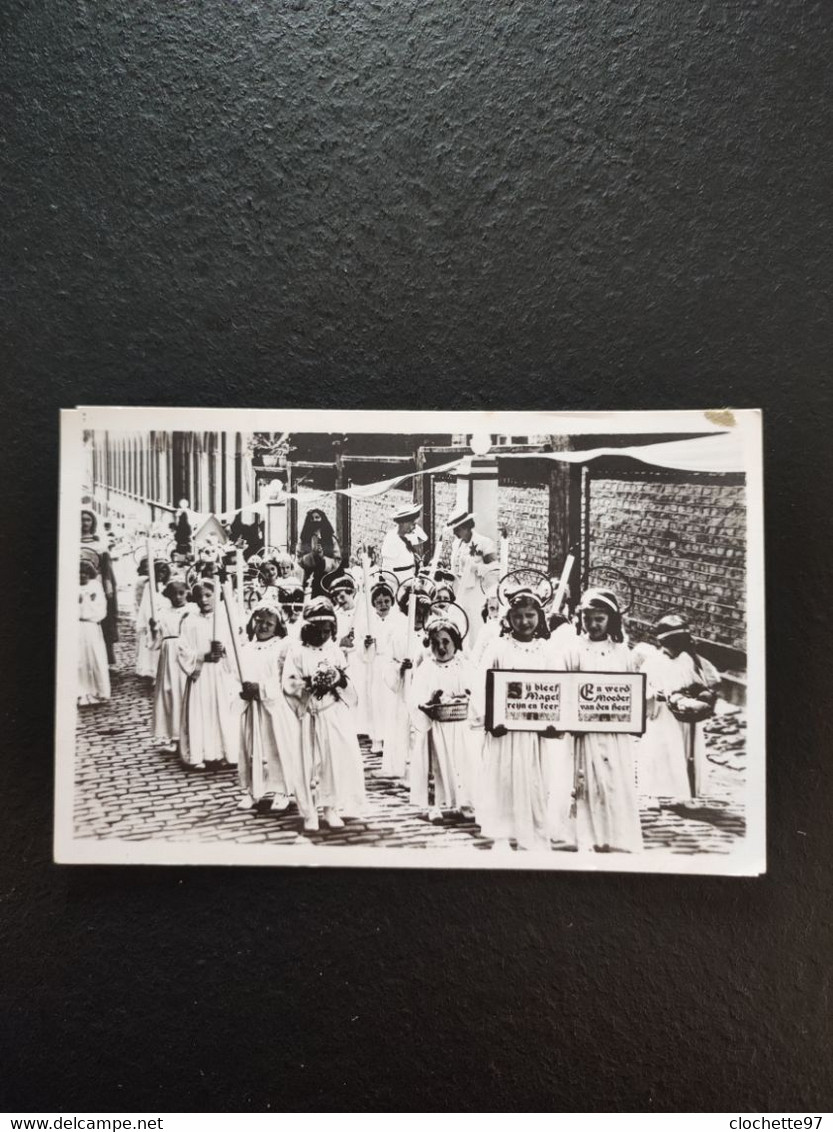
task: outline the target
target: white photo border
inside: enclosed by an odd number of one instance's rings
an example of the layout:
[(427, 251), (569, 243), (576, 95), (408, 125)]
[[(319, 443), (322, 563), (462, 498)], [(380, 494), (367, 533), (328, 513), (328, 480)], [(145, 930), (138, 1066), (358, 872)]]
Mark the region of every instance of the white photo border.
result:
[[(58, 606), (56, 648), (55, 789), (54, 860), (59, 864), (231, 865), (446, 869), (451, 868), (755, 876), (766, 873), (766, 766), (764, 545), (762, 412), (758, 409), (589, 412), (311, 410), (303, 409), (211, 409), (95, 406), (61, 410)], [(391, 848), (218, 844), (78, 838), (72, 834), (76, 751), (77, 567), (80, 544), (78, 516), (82, 494), (82, 447), (84, 430), (121, 430), (258, 432), (262, 431), (383, 433), (628, 434), (735, 432), (743, 451), (746, 509), (747, 735), (746, 834), (731, 853), (682, 855), (655, 848), (639, 854), (530, 852), (502, 856), (481, 852)]]

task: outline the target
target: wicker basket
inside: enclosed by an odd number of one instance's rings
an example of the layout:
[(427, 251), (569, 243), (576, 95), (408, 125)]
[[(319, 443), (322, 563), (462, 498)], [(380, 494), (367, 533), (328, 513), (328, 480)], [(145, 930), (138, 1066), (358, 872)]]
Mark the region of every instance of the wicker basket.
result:
[(467, 719), (469, 703), (468, 696), (456, 699), (431, 703), (423, 705), (426, 712), (434, 722), (459, 722)]

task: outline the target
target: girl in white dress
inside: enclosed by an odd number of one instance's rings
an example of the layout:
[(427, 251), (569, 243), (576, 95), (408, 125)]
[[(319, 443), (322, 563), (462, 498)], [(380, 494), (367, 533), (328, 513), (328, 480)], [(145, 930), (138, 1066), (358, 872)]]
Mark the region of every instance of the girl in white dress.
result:
[[(509, 731), (501, 724), (485, 735), (480, 786), (475, 798), (477, 819), (484, 835), (494, 840), (496, 849), (508, 849), (510, 839), (516, 840), (519, 849), (541, 850), (550, 849), (547, 812), (548, 780), (547, 758), (550, 752), (549, 743), (564, 738), (550, 726), (537, 731)], [(482, 727), (484, 722), (486, 674), (489, 669), (531, 669), (552, 670), (555, 666), (550, 645), (544, 599), (530, 586), (506, 587), (500, 596), (508, 608), (504, 618), (504, 636), (498, 638), (484, 653), (472, 697), (473, 720)]]
[(146, 556), (143, 556), (139, 559), (137, 567), (133, 593), (134, 609), (134, 621), (141, 605), (142, 598), (148, 583), (148, 561)]
[[(571, 813), (574, 828), (573, 836), (579, 849), (591, 848), (597, 851), (640, 852), (643, 846), (635, 776), (633, 736), (606, 731), (573, 735), (574, 782)], [(632, 672), (637, 670), (637, 661), (623, 639), (621, 614), (616, 596), (610, 590), (590, 589), (583, 596), (579, 605), (580, 631), (574, 640), (563, 644), (559, 666), (568, 671)]]
[[(428, 651), (423, 635), (424, 618), (430, 608), (434, 588), (433, 583), (420, 575), (402, 581), (397, 591), (396, 603), (399, 614), (392, 622), (385, 649), (386, 660), (382, 673), (385, 683), (391, 694), (387, 704), (384, 728), (381, 776), (388, 778), (406, 778), (410, 755), (411, 737), (411, 719), (409, 693), (414, 671)], [(408, 613), (411, 592), (415, 594), (414, 621), (414, 635), (409, 640)]]
[(205, 579), (193, 586), (191, 597), (198, 608), (182, 621), (178, 658), (187, 679), (183, 701), (180, 750), (184, 763), (193, 770), (204, 770), (208, 764), (236, 764), (238, 758), (240, 705), (237, 680), (229, 654), (232, 648), (225, 612), (220, 609), (214, 610), (218, 592), (212, 581)]
[(157, 658), (156, 680), (154, 694), (152, 725), (152, 737), (159, 746), (172, 752), (178, 751), (181, 728), (182, 705), (185, 691), (186, 676), (179, 662), (180, 633), (183, 620), (189, 613), (187, 584), (179, 578), (169, 583), (163, 592), (168, 606), (157, 613), (157, 625), (153, 640)]
[(325, 597), (318, 597), (305, 605), (300, 643), (291, 646), (285, 661), (282, 681), (284, 692), (290, 697), (301, 724), (301, 741), (304, 769), (314, 789), (310, 807), (299, 796), (298, 801), (306, 830), (318, 830), (318, 810), (323, 808), (323, 818), (332, 830), (344, 827), (343, 816), (360, 816), (366, 804), (363, 764), (355, 727), (354, 713), (356, 694), (348, 675), (343, 654), (335, 641), (336, 619), (332, 604)]
[(648, 704), (646, 733), (638, 743), (638, 763), (639, 793), (657, 808), (659, 797), (689, 803), (702, 794), (705, 788), (707, 767), (704, 732), (701, 723), (677, 719), (670, 707), (682, 695), (702, 701), (704, 717), (712, 713), (720, 683), (720, 675), (710, 663), (696, 653), (689, 624), (681, 615), (671, 613), (664, 616), (654, 626), (652, 632), (659, 647), (645, 650), (642, 670), (646, 675)]
[(106, 646), (100, 625), (107, 615), (107, 602), (103, 586), (92, 562), (82, 558), (80, 562), (78, 693), (78, 706), (88, 706), (109, 700), (111, 693)]
[(293, 557), (287, 552), (277, 553), (274, 559), (278, 570), (279, 579), (293, 579), (303, 584), (303, 571), (296, 563)]
[(118, 597), (117, 582), (110, 553), (109, 539), (97, 536), (97, 518), (94, 513), (88, 510), (81, 510), (81, 546), (82, 556), (88, 556), (93, 563), (99, 580), (104, 591), (107, 604), (107, 614), (101, 625), (102, 634), (104, 638), (109, 668), (115, 667), (116, 659), (114, 645), (119, 640), (118, 625)]
[[(467, 817), (473, 816), (472, 805), (474, 783), (475, 739), (468, 718), (468, 708), (473, 680), (473, 668), (462, 652), (465, 630), (447, 608), (429, 614), (425, 627), (430, 653), (415, 670), (409, 696), (410, 717), (414, 731), (410, 771), (410, 801), (424, 810), (431, 823), (442, 824), (444, 810), (460, 813)], [(454, 703), (465, 709), (462, 718), (442, 720), (436, 718), (438, 705)], [(429, 775), (434, 780), (434, 797), (429, 809)], [(461, 609), (463, 626), (467, 622)]]
[(367, 721), (372, 753), (382, 753), (388, 718), (396, 709), (396, 694), (385, 678), (391, 655), (391, 637), (402, 620), (402, 615), (394, 607), (394, 591), (392, 585), (384, 579), (378, 579), (371, 585), (370, 594), (372, 608), (369, 625), (363, 642), (362, 661), (367, 667), (366, 678), (369, 692), (367, 700)]
[(287, 631), (287, 635), (291, 641), (299, 641), (302, 624), (301, 617), (304, 601), (304, 593), (303, 586), (295, 580), (291, 578), (277, 582), (276, 597), (280, 606), (283, 621)]
[(260, 600), (266, 600), (270, 602), (280, 602), (279, 583), (283, 576), (278, 561), (274, 557), (264, 558), (257, 568), (257, 588)]
[(249, 643), (242, 648), (241, 661), (245, 678), (240, 695), (246, 703), (241, 720), (241, 741), (238, 775), (241, 793), (239, 809), (248, 809), (262, 797), (273, 794), (272, 812), (284, 812), (294, 794), (301, 812), (306, 814), (311, 808), (309, 784), (303, 768), (299, 719), (283, 692), (283, 669), (290, 644), (278, 605), (264, 599), (254, 607), (247, 628)]
[[(137, 676), (144, 680), (155, 681), (159, 662), (159, 651), (154, 640), (157, 627), (152, 616), (149, 579), (145, 579), (145, 583), (138, 606), (135, 623), (136, 657), (135, 669)], [(162, 611), (168, 608), (170, 603), (164, 595), (164, 591), (171, 578), (171, 569), (166, 561), (154, 561), (154, 568), (156, 582), (155, 603), (156, 619), (158, 623)]]
[(368, 666), (362, 663), (360, 656), (362, 638), (366, 635), (363, 612), (356, 602), (356, 582), (350, 574), (344, 573), (328, 585), (324, 582), (334, 606), (337, 622), (336, 640), (345, 657), (348, 674), (358, 697), (355, 712), (357, 735), (369, 735), (367, 700), (368, 696), (367, 679)]

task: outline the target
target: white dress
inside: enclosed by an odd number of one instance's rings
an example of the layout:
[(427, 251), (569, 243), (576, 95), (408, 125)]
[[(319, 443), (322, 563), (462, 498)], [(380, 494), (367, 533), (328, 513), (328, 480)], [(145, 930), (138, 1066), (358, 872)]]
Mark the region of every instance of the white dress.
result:
[[(382, 677), (390, 695), (387, 700), (383, 735), (383, 753), (381, 771), (383, 777), (406, 778), (410, 755), (411, 737), (411, 718), (409, 702), (409, 693), (415, 669), (421, 662), (426, 652), (423, 642), (424, 636), (423, 631), (415, 630), (410, 645), (412, 654), (409, 658), (408, 617), (399, 614), (393, 622), (386, 640)], [(400, 667), (405, 659), (411, 659), (414, 669), (403, 672)]]
[(179, 662), (180, 631), (183, 620), (190, 615), (193, 605), (177, 608), (168, 607), (158, 613), (158, 633), (154, 641), (157, 664), (153, 706), (152, 735), (155, 741), (166, 744), (178, 741), (180, 736), (182, 707), (185, 692), (186, 676)]
[[(365, 617), (363, 612), (357, 604), (351, 609), (336, 607), (337, 629), (336, 639), (344, 654), (350, 679), (354, 686), (357, 696), (355, 720), (358, 735), (369, 735), (368, 709), (367, 705), (368, 697), (367, 675), (370, 666), (362, 662), (361, 655), (364, 650), (363, 641), (367, 631), (364, 627)], [(345, 639), (352, 640), (352, 645), (344, 646), (340, 643)]]
[(486, 651), (491, 648), (501, 635), (501, 617), (490, 619), (483, 624), (482, 620), (476, 642), (470, 650), (469, 657), (471, 663), (475, 669), (481, 667)]
[[(478, 822), (484, 835), (494, 839), (516, 839), (525, 849), (549, 849), (548, 815), (547, 811), (548, 777), (547, 761), (557, 740), (549, 740), (535, 732), (509, 731), (504, 737), (485, 733), (479, 786), (474, 800)], [(472, 710), (475, 720), (482, 726), (485, 714), (485, 692), (486, 672), (490, 669), (531, 669), (552, 670), (555, 666), (549, 641), (538, 638), (524, 643), (509, 636), (498, 639), (484, 655), (473, 692)]]
[[(156, 678), (159, 659), (159, 652), (155, 645), (149, 623), (151, 619), (150, 588), (146, 578), (136, 615), (135, 629), (136, 635), (136, 673), (139, 677)], [(157, 625), (163, 611), (170, 608), (170, 602), (158, 591), (154, 594)]]
[[(667, 703), (656, 699), (657, 693), (667, 696), (696, 683), (715, 689), (720, 685), (720, 673), (706, 660), (701, 657), (699, 671), (691, 655), (685, 651), (673, 659), (659, 649), (644, 649), (645, 660), (642, 668), (647, 680), (648, 714), (645, 734), (637, 743), (638, 782), (640, 795), (656, 798), (687, 799), (700, 795), (705, 791), (707, 767), (705, 736), (702, 724), (684, 722), (675, 718)], [(687, 769), (689, 760), (693, 761), (694, 795)]]
[(440, 722), (431, 719), (419, 706), (428, 702), (439, 689), (446, 700), (471, 691), (474, 677), (473, 669), (465, 657), (458, 653), (445, 663), (440, 663), (432, 655), (424, 659), (414, 672), (409, 698), (410, 717), (414, 735), (411, 751), (410, 780), (410, 801), (423, 809), (429, 805), (429, 773), (434, 772), (434, 807), (447, 810), (457, 810), (472, 805), (475, 789), (476, 765), (479, 760), (478, 742), (481, 734), (473, 732), (468, 718), (458, 721)]
[(295, 795), (301, 813), (308, 813), (311, 808), (308, 776), (304, 772), (301, 745), (301, 726), (293, 707), (283, 691), (283, 673), (286, 657), (291, 644), (288, 638), (275, 637), (263, 642), (252, 640), (241, 649), (241, 662), (245, 679), (258, 685), (260, 699), (246, 703), (241, 719), (241, 741), (238, 776), (241, 789), (251, 794), (256, 799), (270, 793), (280, 796)]
[(107, 615), (106, 599), (101, 581), (96, 577), (80, 585), (79, 602), (78, 705), (85, 706), (99, 703), (110, 699), (111, 691), (106, 648), (100, 623)]
[[(579, 848), (640, 852), (643, 846), (635, 774), (633, 736), (605, 731), (574, 735), (573, 740), (575, 807), (572, 835), (566, 833), (565, 840), (575, 839)], [(569, 671), (632, 672), (637, 668), (636, 658), (626, 644), (605, 640), (598, 642), (591, 641), (583, 634), (563, 647), (561, 666)], [(563, 815), (565, 800), (562, 795), (557, 811)], [(551, 812), (556, 808), (552, 799)]]
[(484, 563), (484, 557), (497, 554), (494, 541), (474, 531), (469, 542), (454, 537), (451, 555), (451, 570), (455, 577), (455, 600), (464, 610), (470, 622), (466, 645), (469, 652), (474, 648), (483, 629), (482, 611), (485, 600), (485, 591), (499, 581), (499, 563), (496, 558), (488, 563)]
[(306, 678), (312, 678), (321, 664), (345, 668), (344, 655), (333, 640), (319, 647), (293, 644), (288, 651), (284, 665), (282, 683), (284, 691), (294, 702), (294, 706), (301, 723), (301, 741), (304, 770), (308, 780), (316, 783), (310, 811), (305, 812), (305, 803), (298, 797), (298, 805), (304, 817), (310, 817), (315, 807), (331, 807), (349, 816), (360, 816), (366, 807), (364, 770), (355, 727), (354, 713), (356, 694), (349, 681), (346, 686), (317, 699), (307, 687)]
[(182, 758), (189, 765), (212, 762), (237, 763), (239, 744), (239, 721), (242, 705), (239, 695), (239, 683), (233, 672), (232, 647), (223, 609), (217, 612), (217, 639), (225, 646), (225, 655), (216, 663), (204, 660), (211, 647), (214, 615), (194, 610), (182, 623), (178, 659), (184, 673), (189, 677), (183, 700), (180, 746)]
[(386, 679), (393, 647), (391, 638), (396, 634), (397, 628), (405, 619), (397, 609), (392, 608), (384, 619), (371, 607), (370, 622), (368, 633), (376, 643), (365, 649), (363, 636), (356, 642), (361, 652), (360, 660), (366, 667), (366, 685), (367, 689), (366, 710), (366, 721), (372, 749), (377, 750), (381, 748), (387, 731), (389, 718), (396, 709), (396, 694)]

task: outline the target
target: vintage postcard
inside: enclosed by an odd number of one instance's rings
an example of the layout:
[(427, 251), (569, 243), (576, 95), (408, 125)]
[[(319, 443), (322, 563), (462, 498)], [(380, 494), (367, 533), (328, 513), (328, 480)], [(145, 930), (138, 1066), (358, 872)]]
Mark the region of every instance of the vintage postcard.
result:
[(55, 859), (61, 863), (241, 864), (588, 870), (754, 875), (765, 871), (764, 605), (761, 416), (757, 411), (603, 413), (262, 411), (90, 407), (62, 413), (56, 750)]

